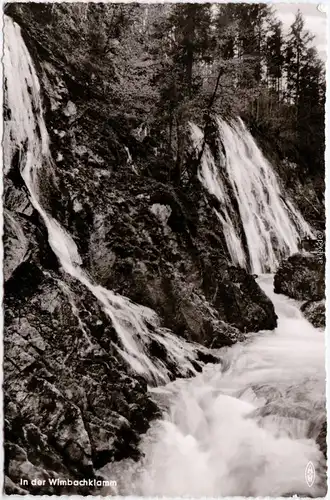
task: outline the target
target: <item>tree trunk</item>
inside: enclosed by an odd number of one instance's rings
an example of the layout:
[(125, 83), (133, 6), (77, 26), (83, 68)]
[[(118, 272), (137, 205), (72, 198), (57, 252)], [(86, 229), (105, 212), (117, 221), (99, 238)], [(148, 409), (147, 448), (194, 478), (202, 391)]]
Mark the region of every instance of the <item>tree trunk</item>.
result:
[(190, 99), (192, 95), (192, 84), (193, 64), (193, 55), (194, 57), (193, 50), (191, 44), (188, 45), (187, 54), (187, 60), (186, 73), (187, 77), (188, 93)]

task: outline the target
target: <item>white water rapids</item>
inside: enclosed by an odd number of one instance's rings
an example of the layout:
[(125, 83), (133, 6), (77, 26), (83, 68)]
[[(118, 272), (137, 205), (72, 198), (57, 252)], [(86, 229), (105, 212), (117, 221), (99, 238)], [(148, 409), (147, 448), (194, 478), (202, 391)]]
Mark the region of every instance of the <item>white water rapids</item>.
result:
[[(193, 497), (254, 496), (282, 496), (290, 493), (316, 497), (325, 495), (325, 459), (314, 441), (324, 418), (325, 391), (324, 334), (312, 327), (302, 315), (295, 301), (272, 292), (272, 275), (265, 275), (259, 278), (259, 284), (273, 301), (279, 318), (277, 329), (273, 332), (253, 334), (247, 342), (222, 350), (223, 365), (208, 365), (202, 374), (189, 380), (178, 380), (162, 388), (154, 389), (155, 398), (165, 406), (164, 419), (152, 425), (141, 445), (146, 458), (138, 464), (128, 460), (118, 464), (110, 464), (103, 469), (103, 475), (119, 480), (119, 493), (146, 496), (189, 496)], [(305, 480), (305, 469), (310, 460), (316, 469), (316, 481), (310, 489)]]
[[(151, 379), (168, 385), (152, 389), (154, 397), (164, 409), (164, 418), (152, 424), (141, 445), (145, 456), (138, 464), (128, 460), (106, 466), (102, 472), (118, 482), (118, 492), (123, 495), (212, 496), (277, 496), (294, 493), (316, 497), (324, 495), (325, 461), (315, 441), (325, 415), (324, 332), (313, 328), (303, 317), (295, 301), (272, 293), (272, 275), (259, 276), (259, 283), (274, 303), (279, 317), (276, 331), (251, 334), (248, 341), (220, 351), (221, 365), (208, 365), (200, 375), (170, 383), (167, 368), (161, 361), (148, 356), (148, 345), (152, 339), (164, 345), (171, 360), (181, 367), (182, 373), (194, 373), (195, 346), (176, 337), (167, 330), (160, 328), (155, 313), (95, 284), (83, 269), (76, 245), (72, 238), (40, 203), (42, 171), (55, 171), (49, 148), (49, 139), (43, 116), (38, 78), (17, 24), (5, 17), (5, 40), (4, 65), (7, 89), (7, 103), (11, 113), (10, 120), (6, 122), (4, 142), (6, 172), (10, 167), (12, 157), (18, 147), (21, 153), (22, 175), (34, 207), (40, 214), (48, 231), (49, 242), (64, 271), (78, 280), (93, 293), (115, 328), (120, 342), (117, 348), (121, 354), (136, 371)], [(267, 166), (258, 173), (259, 163), (251, 161), (251, 182), (238, 176), (248, 175), (233, 165), (230, 180), (237, 195), (251, 258), (253, 243), (257, 258), (254, 269), (262, 259), (262, 249), (268, 249), (263, 258), (273, 266), (278, 258), (266, 233), (266, 219), (259, 215), (267, 209), (267, 220), (274, 222), (273, 230), (288, 252), (296, 249), (299, 236), (297, 227), (308, 229), (300, 215), (296, 215), (296, 226), (290, 221), (282, 206), (278, 206), (279, 189)], [(244, 250), (231, 218), (230, 197), (218, 178), (214, 161), (207, 151), (199, 178), (223, 202), (222, 213), (218, 212), (219, 218), (225, 221), (228, 247), (245, 266)], [(237, 134), (229, 141), (233, 128), (226, 129), (221, 121), (224, 143), (233, 150), (239, 148)], [(316, 469), (316, 480), (311, 488), (305, 482), (305, 467), (310, 460)], [(260, 176), (268, 190), (260, 206), (252, 205), (258, 201)], [(243, 207), (253, 210), (244, 220)], [(246, 186), (246, 194), (241, 191), (239, 182)], [(251, 140), (245, 136), (242, 148)], [(234, 153), (226, 157), (234, 161)], [(267, 208), (267, 199), (274, 200)], [(250, 244), (247, 232), (252, 231)], [(242, 158), (241, 151), (235, 159)], [(254, 159), (258, 153), (253, 149)]]

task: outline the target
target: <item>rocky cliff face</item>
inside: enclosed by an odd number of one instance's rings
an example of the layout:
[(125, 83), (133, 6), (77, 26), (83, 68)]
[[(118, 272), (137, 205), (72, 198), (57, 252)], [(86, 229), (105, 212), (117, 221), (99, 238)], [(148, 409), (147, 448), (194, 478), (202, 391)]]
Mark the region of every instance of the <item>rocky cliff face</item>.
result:
[(308, 320), (316, 327), (325, 327), (325, 267), (324, 254), (308, 252), (293, 255), (283, 262), (275, 275), (274, 282), (274, 288), (275, 292), (284, 294), (290, 297), (303, 302), (301, 310)]
[[(201, 345), (194, 362), (194, 368), (199, 371), (203, 363), (216, 360), (202, 346), (218, 348), (243, 340), (248, 332), (274, 328), (277, 323), (273, 305), (246, 271), (231, 266), (219, 223), (212, 209), (212, 201), (195, 179), (185, 187), (174, 186), (157, 175), (161, 170), (155, 149), (147, 139), (142, 140), (137, 133), (138, 124), (123, 115), (112, 115), (103, 105), (102, 97), (89, 81), (66, 64), (64, 55), (52, 52), (50, 39), (32, 23), (24, 24), (24, 6), (12, 7), (11, 13), (21, 25), (41, 83), (46, 122), (51, 141), (51, 150), (55, 164), (55, 173), (46, 173), (42, 180), (41, 199), (43, 206), (73, 237), (83, 261), (83, 266), (95, 282), (157, 312), (163, 326), (171, 329), (177, 336)], [(95, 478), (97, 469), (110, 461), (127, 457), (138, 458), (139, 435), (147, 430), (150, 420), (159, 416), (159, 410), (147, 391), (147, 383), (119, 356), (112, 343), (118, 339), (115, 328), (93, 296), (86, 288), (63, 272), (48, 243), (47, 231), (42, 220), (31, 204), (19, 170), (21, 158), (14, 154), (5, 179), (4, 193), (5, 213), (5, 330), (4, 377), (7, 493), (25, 493), (19, 483), (20, 478), (29, 480), (28, 491), (37, 494), (69, 494), (65, 487), (31, 486), (31, 478), (46, 479), (50, 477)], [(159, 344), (150, 347), (150, 355), (164, 361), (173, 377), (182, 375), (180, 368), (170, 363)], [(77, 494), (91, 493), (91, 488), (77, 487)]]

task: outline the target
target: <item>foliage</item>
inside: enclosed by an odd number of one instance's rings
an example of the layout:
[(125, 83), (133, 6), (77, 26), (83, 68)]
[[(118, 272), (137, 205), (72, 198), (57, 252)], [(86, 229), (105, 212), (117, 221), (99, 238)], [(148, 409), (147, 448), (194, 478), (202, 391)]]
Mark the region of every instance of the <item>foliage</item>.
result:
[(205, 128), (213, 112), (224, 116), (240, 114), (255, 130), (265, 131), (270, 141), (275, 141), (282, 157), (302, 165), (304, 171), (314, 177), (324, 176), (324, 118), (325, 84), (324, 65), (312, 44), (313, 37), (305, 28), (303, 16), (299, 10), (287, 35), (270, 5), (237, 3), (221, 4), (159, 4), (77, 3), (35, 4), (8, 6), (20, 10), (32, 32), (36, 33), (50, 53), (61, 59), (72, 75), (103, 101), (105, 107), (113, 115), (130, 115), (137, 124), (149, 129), (158, 145), (158, 155), (168, 164), (173, 182), (179, 182), (184, 166), (188, 122), (194, 120)]

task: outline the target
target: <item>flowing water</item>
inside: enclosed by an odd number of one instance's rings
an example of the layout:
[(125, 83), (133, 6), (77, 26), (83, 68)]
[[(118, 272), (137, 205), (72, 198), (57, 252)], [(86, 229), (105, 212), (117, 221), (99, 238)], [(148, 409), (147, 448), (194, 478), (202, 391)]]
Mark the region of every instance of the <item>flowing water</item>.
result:
[[(10, 113), (4, 135), (5, 171), (9, 170), (13, 155), (19, 150), (22, 176), (34, 207), (40, 214), (48, 231), (49, 243), (63, 269), (63, 287), (68, 295), (73, 309), (79, 314), (64, 280), (67, 273), (91, 291), (111, 321), (118, 334), (118, 351), (135, 370), (154, 382), (168, 384), (150, 390), (164, 411), (163, 419), (154, 423), (140, 444), (145, 455), (139, 463), (124, 461), (106, 466), (102, 472), (118, 482), (118, 493), (125, 494), (178, 496), (283, 495), (294, 493), (313, 496), (324, 496), (325, 462), (315, 441), (325, 414), (324, 332), (313, 328), (303, 317), (296, 302), (272, 292), (272, 275), (261, 275), (258, 281), (275, 305), (279, 319), (276, 331), (251, 334), (248, 341), (216, 352), (222, 359), (222, 364), (206, 366), (201, 374), (196, 374), (192, 364), (196, 359), (196, 346), (181, 340), (159, 326), (159, 320), (154, 312), (94, 283), (81, 266), (81, 259), (73, 239), (42, 205), (40, 198), (41, 185), (39, 180), (44, 169), (56, 172), (50, 153), (48, 135), (43, 116), (38, 78), (18, 26), (6, 17), (4, 64), (6, 80), (6, 98)], [(227, 174), (236, 196), (248, 244), (250, 263), (253, 269), (263, 270), (266, 265), (274, 266), (278, 258), (267, 230), (275, 233), (283, 251), (295, 251), (300, 232), (308, 233), (309, 228), (292, 205), (292, 217), (280, 202), (280, 193), (276, 178), (242, 123), (227, 125), (219, 119), (219, 129), (225, 145)], [(245, 266), (246, 258), (240, 236), (233, 223), (230, 197), (210, 151), (206, 149), (199, 175), (202, 183), (223, 203), (218, 215), (224, 225), (227, 242), (234, 261)], [(169, 382), (168, 369), (162, 362), (149, 356), (148, 345), (153, 339), (164, 346), (172, 362), (181, 367), (182, 374), (195, 373), (195, 377)], [(305, 469), (308, 462), (313, 462), (316, 472), (316, 480), (310, 488), (305, 481)], [(196, 145), (202, 139), (197, 126), (193, 129)], [(251, 258), (253, 248), (257, 259)]]
[[(221, 204), (222, 215), (215, 208), (214, 210), (221, 223), (228, 249), (230, 255), (233, 263), (245, 268), (247, 263), (245, 254), (241, 240), (237, 232), (233, 221), (235, 215), (233, 211), (231, 201), (229, 195), (221, 178), (219, 170), (217, 168), (215, 160), (209, 147), (206, 144), (201, 160), (201, 167), (198, 172), (198, 178), (205, 188), (218, 199)], [(192, 140), (195, 147), (198, 151), (202, 146), (204, 137), (202, 132), (197, 125), (190, 123)]]
[[(302, 315), (295, 301), (272, 292), (272, 275), (265, 275), (259, 278), (260, 285), (273, 301), (279, 318), (277, 329), (273, 332), (265, 332), (252, 335), (248, 341), (222, 350), (222, 365), (208, 365), (201, 374), (192, 379), (176, 381), (163, 388), (153, 389), (154, 396), (164, 407), (164, 419), (153, 424), (143, 441), (142, 449), (146, 457), (137, 465), (130, 461), (104, 467), (103, 474), (118, 481), (121, 494), (133, 494), (149, 496), (269, 496), (283, 496), (291, 493), (316, 497), (325, 495), (325, 461), (314, 440), (324, 419), (325, 389), (324, 348), (324, 333), (314, 328)], [(316, 481), (310, 488), (305, 481), (305, 469), (310, 460), (316, 469)]]
[[(220, 147), (218, 153), (222, 165), (218, 168), (209, 146), (205, 146), (199, 177), (200, 181), (211, 194), (215, 195), (220, 203), (223, 215), (217, 213), (223, 228), (229, 252), (234, 263), (246, 268), (257, 274), (276, 270), (279, 264), (280, 259), (298, 251), (298, 243), (302, 237), (313, 237), (313, 232), (291, 201), (284, 202), (280, 187), (279, 182), (271, 166), (262, 154), (255, 141), (240, 118), (230, 124), (218, 117), (216, 120), (218, 128), (220, 141), (223, 146), (224, 153)], [(246, 257), (243, 249), (242, 238), (238, 236), (232, 213), (232, 202), (224, 179), (227, 179), (239, 208), (239, 214), (244, 230), (248, 251)], [(195, 148), (199, 150), (203, 141), (203, 133), (195, 124), (191, 124), (191, 135)]]
[(5, 15), (5, 38), (4, 63), (6, 82), (6, 100), (10, 113), (10, 118), (6, 123), (4, 140), (5, 162), (5, 172), (9, 170), (13, 156), (18, 150), (20, 155), (21, 174), (30, 195), (31, 203), (41, 216), (47, 229), (49, 243), (64, 271), (78, 280), (91, 291), (109, 318), (117, 333), (120, 343), (116, 347), (121, 356), (130, 364), (135, 371), (154, 383), (166, 383), (171, 379), (168, 367), (160, 360), (156, 358), (152, 359), (148, 354), (148, 346), (154, 341), (164, 347), (169, 361), (177, 366), (182, 375), (197, 373), (194, 366), (197, 362), (196, 345), (181, 340), (166, 329), (160, 327), (158, 318), (155, 312), (148, 308), (132, 303), (129, 299), (93, 283), (90, 277), (81, 267), (81, 261), (75, 241), (67, 232), (42, 206), (39, 198), (44, 169), (55, 174), (54, 166), (49, 147), (49, 138), (43, 115), (39, 81), (32, 60), (26, 47), (18, 25)]

